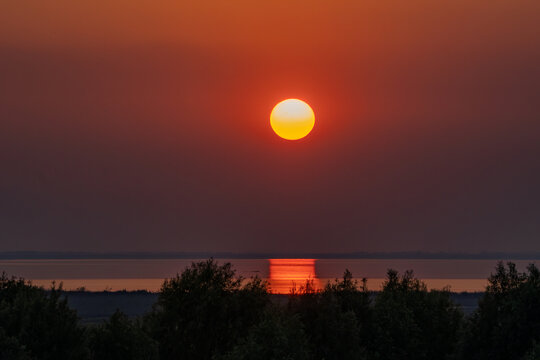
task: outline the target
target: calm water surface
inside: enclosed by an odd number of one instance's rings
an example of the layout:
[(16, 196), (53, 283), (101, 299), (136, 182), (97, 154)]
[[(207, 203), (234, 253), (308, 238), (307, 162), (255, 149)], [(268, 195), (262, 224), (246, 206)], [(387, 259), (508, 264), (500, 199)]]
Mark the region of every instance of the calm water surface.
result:
[[(416, 276), (425, 281), (429, 288), (441, 288), (449, 285), (452, 291), (483, 291), (488, 277), (496, 264), (496, 260), (454, 260), (422, 259), (248, 259), (218, 259), (219, 262), (231, 262), (239, 275), (246, 277), (257, 276), (268, 280), (272, 291), (276, 293), (287, 293), (293, 285), (299, 286), (309, 279), (318, 287), (324, 286), (327, 282), (341, 276), (347, 267), (356, 278), (368, 278), (368, 289), (379, 290), (384, 279), (387, 269), (391, 268), (402, 272), (408, 269), (414, 270)], [(197, 259), (83, 259), (63, 260), (0, 260), (0, 271), (31, 280), (34, 284), (48, 287), (52, 281), (63, 282), (65, 289), (74, 289), (82, 287), (92, 291), (113, 290), (141, 290), (158, 291), (164, 279), (176, 275)], [(514, 260), (519, 269), (523, 271), (533, 260)]]

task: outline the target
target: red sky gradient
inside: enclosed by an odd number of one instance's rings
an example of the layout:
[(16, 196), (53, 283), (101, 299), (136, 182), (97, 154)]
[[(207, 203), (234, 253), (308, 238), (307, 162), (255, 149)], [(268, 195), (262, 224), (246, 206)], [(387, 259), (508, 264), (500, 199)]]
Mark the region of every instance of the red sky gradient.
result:
[[(540, 219), (540, 113), (537, 97), (540, 91), (540, 4), (536, 1), (275, 1), (269, 2), (235, 1), (67, 1), (4, 1), (0, 17), (0, 250), (179, 251), (430, 251), (539, 251)], [(309, 136), (295, 143), (274, 136), (267, 119), (274, 104), (291, 96), (307, 101), (316, 113), (316, 126)]]

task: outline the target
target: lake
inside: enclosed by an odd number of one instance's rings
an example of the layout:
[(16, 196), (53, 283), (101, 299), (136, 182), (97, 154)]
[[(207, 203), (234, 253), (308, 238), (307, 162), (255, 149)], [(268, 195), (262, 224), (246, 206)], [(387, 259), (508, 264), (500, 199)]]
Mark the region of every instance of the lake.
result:
[[(449, 285), (454, 292), (472, 292), (483, 291), (489, 276), (496, 264), (497, 260), (421, 259), (218, 259), (219, 262), (231, 262), (239, 275), (246, 277), (258, 276), (269, 281), (272, 293), (288, 293), (292, 286), (300, 286), (309, 278), (318, 288), (330, 281), (341, 276), (347, 267), (356, 279), (367, 278), (369, 290), (379, 290), (384, 280), (387, 269), (391, 268), (401, 272), (410, 269), (432, 289), (439, 289)], [(52, 281), (62, 282), (65, 289), (72, 290), (83, 287), (90, 291), (144, 290), (159, 291), (164, 278), (172, 277), (199, 259), (58, 259), (28, 260), (0, 260), (0, 271), (30, 280), (36, 285), (49, 287)], [(527, 265), (536, 260), (515, 260), (519, 270), (524, 271)]]

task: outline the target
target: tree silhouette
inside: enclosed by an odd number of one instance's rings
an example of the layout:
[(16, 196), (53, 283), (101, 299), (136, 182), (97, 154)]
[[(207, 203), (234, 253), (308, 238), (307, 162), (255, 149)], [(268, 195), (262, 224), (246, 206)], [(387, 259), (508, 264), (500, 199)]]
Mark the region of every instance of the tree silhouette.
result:
[(126, 315), (117, 310), (106, 323), (94, 327), (89, 330), (89, 346), (92, 359), (99, 360), (158, 360), (158, 350), (157, 343), (147, 334), (138, 321), (131, 321)]
[(154, 311), (147, 320), (152, 330), (154, 338), (158, 340), (161, 359), (210, 359), (214, 356), (222, 355), (231, 350), (238, 340), (247, 334), (247, 330), (258, 322), (269, 302), (266, 283), (256, 278), (244, 284), (244, 279), (237, 277), (230, 263), (219, 265), (214, 259), (202, 262), (194, 263), (181, 274), (164, 282)]
[(22, 279), (0, 276), (0, 360), (98, 359), (163, 360), (177, 359), (194, 360), (296, 360), (371, 359), (375, 360), (436, 359), (450, 360), (487, 359), (540, 360), (540, 271), (531, 264), (524, 273), (519, 272), (513, 263), (498, 263), (476, 311), (465, 322), (461, 309), (451, 300), (449, 289), (428, 291), (425, 284), (408, 271), (401, 275), (396, 271), (389, 270), (381, 292), (368, 292), (366, 280), (358, 283), (347, 269), (342, 278), (329, 283), (321, 290), (316, 289), (310, 280), (287, 296), (270, 296), (265, 282), (257, 278), (247, 280), (237, 276), (230, 263), (220, 264), (212, 259), (194, 263), (175, 277), (165, 280), (153, 310), (142, 318), (132, 320), (118, 311), (102, 324), (81, 325), (74, 310), (70, 309), (61, 288), (53, 284), (50, 290), (37, 287)]
[(346, 271), (342, 280), (327, 285), (323, 291), (317, 291), (310, 286), (309, 282), (297, 292), (291, 294), (288, 307), (291, 314), (299, 317), (303, 324), (310, 343), (313, 359), (363, 359), (365, 354), (364, 348), (366, 341), (361, 336), (362, 324), (366, 324), (369, 312), (369, 296), (365, 288), (359, 289), (357, 282), (353, 281), (351, 272)]
[(24, 346), (20, 344), (16, 337), (8, 336), (3, 328), (0, 328), (0, 360), (28, 360), (32, 359), (29, 353)]
[(17, 346), (26, 354), (34, 358), (46, 360), (51, 359), (86, 359), (88, 355), (85, 346), (84, 330), (78, 326), (78, 319), (75, 311), (69, 308), (66, 299), (61, 297), (62, 289), (54, 284), (50, 290), (46, 291), (22, 279), (9, 278), (3, 273), (0, 277), (0, 335), (4, 343), (8, 341), (8, 348), (16, 350)]
[(530, 350), (529, 356), (535, 356), (533, 349), (536, 342), (540, 341), (540, 271), (532, 264), (528, 266), (526, 274), (518, 271), (514, 263), (508, 262), (506, 266), (501, 262), (496, 265), (495, 273), (491, 275), (485, 292), (479, 303), (479, 307), (472, 317), (463, 355), (464, 359), (488, 359), (492, 360), (513, 358), (518, 359), (524, 356)]
[(397, 271), (389, 270), (382, 290), (376, 297), (374, 308), (374, 325), (376, 329), (374, 342), (371, 351), (375, 358), (392, 360), (407, 359), (444, 359), (454, 352), (458, 341), (463, 315), (457, 306), (450, 300), (450, 292), (446, 290), (440, 291), (436, 290), (428, 291), (426, 285), (421, 281), (415, 278), (412, 271), (405, 272), (403, 276), (399, 276)]
[(261, 322), (251, 328), (246, 338), (242, 339), (236, 347), (229, 353), (222, 360), (307, 360), (313, 358), (309, 352), (309, 344), (301, 323), (296, 316), (291, 316), (278, 307), (267, 310)]

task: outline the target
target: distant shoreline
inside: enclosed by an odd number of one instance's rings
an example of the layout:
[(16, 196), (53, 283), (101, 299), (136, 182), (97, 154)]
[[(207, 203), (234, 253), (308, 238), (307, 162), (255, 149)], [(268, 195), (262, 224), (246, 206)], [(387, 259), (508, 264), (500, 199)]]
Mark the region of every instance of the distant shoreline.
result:
[[(99, 323), (107, 319), (118, 309), (123, 312), (131, 318), (136, 318), (150, 312), (158, 298), (159, 292), (142, 291), (98, 291), (94, 292), (90, 291), (64, 291), (63, 293), (67, 300), (70, 307), (76, 310), (83, 323), (87, 324), (92, 323)], [(463, 311), (467, 314), (471, 314), (478, 306), (478, 301), (482, 296), (484, 292), (451, 292), (451, 299), (460, 305)], [(270, 296), (274, 301), (281, 302), (285, 301), (289, 295), (285, 294), (271, 294)], [(378, 291), (372, 291), (372, 296), (378, 294)]]
[(0, 260), (13, 260), (85, 259), (206, 259), (212, 257), (218, 259), (258, 259), (281, 258), (339, 259), (424, 259), (443, 260), (447, 259), (478, 260), (535, 260), (540, 259), (540, 252), (517, 252), (513, 253), (501, 252), (468, 253), (446, 252), (353, 252), (331, 253), (280, 253), (276, 252), (260, 253), (209, 252), (67, 252), (35, 251), (2, 251), (0, 255)]

